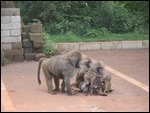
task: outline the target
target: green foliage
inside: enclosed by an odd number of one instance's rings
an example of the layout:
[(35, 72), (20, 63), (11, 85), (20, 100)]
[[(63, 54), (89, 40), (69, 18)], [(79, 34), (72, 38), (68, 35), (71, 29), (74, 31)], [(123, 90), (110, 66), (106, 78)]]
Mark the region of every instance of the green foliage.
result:
[(124, 3), (126, 8), (130, 10), (132, 12), (142, 12), (143, 13), (143, 17), (144, 15), (149, 21), (149, 1), (123, 1), (123, 3)]
[(110, 33), (105, 27), (101, 27), (100, 29), (87, 29), (87, 33), (84, 35), (87, 37), (93, 37), (93, 38), (97, 37), (101, 35), (104, 35)]
[(105, 41), (115, 41), (130, 40), (148, 40), (149, 38), (148, 34), (134, 33), (133, 32), (131, 33), (118, 34), (110, 33), (105, 33), (105, 35), (97, 35), (99, 36), (92, 38), (94, 37), (89, 36), (88, 38), (88, 36), (84, 37), (85, 36), (79, 36), (74, 34), (70, 32), (68, 33), (67, 33), (63, 35), (62, 34), (60, 35), (54, 35), (50, 36), (51, 39), (55, 39), (57, 43), (58, 42), (90, 42)]
[(100, 30), (99, 30), (101, 35), (103, 35), (111, 33), (112, 32), (109, 32), (107, 28), (103, 27), (101, 27)]
[(99, 35), (99, 31), (96, 29), (88, 29), (86, 34), (84, 35), (87, 37), (91, 37), (95, 38), (96, 37)]
[(51, 37), (51, 39), (55, 39), (56, 42), (77, 42), (81, 41), (79, 36), (76, 35), (71, 32), (68, 32), (68, 33), (61, 35), (63, 34), (55, 35), (51, 35), (50, 39)]
[(124, 33), (136, 31), (140, 28), (141, 30), (138, 31), (145, 31), (146, 28), (148, 28), (149, 22), (149, 1), (15, 1), (17, 8), (18, 6), (21, 10), (21, 14), (23, 19), (25, 23), (29, 23), (32, 19), (36, 18), (40, 20), (44, 26), (47, 33), (51, 35), (62, 34), (66, 34), (67, 32), (71, 32), (77, 35), (96, 37), (100, 34), (105, 34), (103, 30), (105, 30), (103, 28), (107, 29), (107, 31), (114, 33)]
[(48, 33), (44, 32), (43, 31), (44, 39), (44, 47), (43, 52), (48, 55), (54, 54), (56, 50), (55, 45), (56, 44), (54, 40), (55, 39), (52, 39), (50, 35)]
[[(96, 13), (93, 19), (94, 26), (97, 28), (104, 27), (108, 29), (110, 31), (114, 33), (122, 33), (132, 31), (132, 27), (134, 23), (132, 23), (131, 19), (132, 19), (131, 15), (128, 11), (128, 10), (124, 8), (124, 5), (123, 5), (118, 2), (114, 2), (110, 1), (112, 2), (104, 2), (101, 4), (101, 8), (97, 8), (94, 10), (96, 10), (95, 14)], [(98, 15), (100, 16), (95, 16)], [(98, 5), (97, 7), (99, 7)]]

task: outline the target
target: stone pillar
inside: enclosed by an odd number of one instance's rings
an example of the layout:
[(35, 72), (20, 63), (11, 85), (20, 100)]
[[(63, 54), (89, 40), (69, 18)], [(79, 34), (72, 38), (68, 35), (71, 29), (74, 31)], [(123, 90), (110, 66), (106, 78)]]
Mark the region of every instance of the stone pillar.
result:
[(42, 28), (42, 24), (40, 23), (34, 23), (36, 22), (32, 23), (31, 25), (25, 26), (23, 27), (22, 36), (22, 41), (24, 52), (24, 56), (25, 60), (35, 60), (33, 59), (37, 60), (41, 57), (45, 57), (45, 55), (41, 53), (43, 52), (42, 48), (43, 50), (43, 39)]
[(4, 51), (5, 55), (5, 57), (10, 59), (14, 61), (22, 61), (24, 60), (23, 55), (23, 51), (21, 39), (21, 25), (20, 10), (17, 8), (1, 8), (1, 42), (2, 46), (1, 46)]

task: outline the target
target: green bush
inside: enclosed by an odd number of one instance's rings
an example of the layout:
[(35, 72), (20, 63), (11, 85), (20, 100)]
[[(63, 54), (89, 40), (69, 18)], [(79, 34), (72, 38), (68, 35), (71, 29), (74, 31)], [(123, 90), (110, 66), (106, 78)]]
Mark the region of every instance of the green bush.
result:
[(56, 48), (55, 47), (56, 43), (55, 43), (54, 39), (52, 39), (50, 35), (48, 33), (44, 32), (43, 31), (44, 39), (44, 45), (43, 52), (48, 55), (54, 54), (56, 52)]
[(87, 29), (87, 34), (86, 32), (85, 37), (93, 37), (93, 38), (103, 35), (103, 36), (110, 33), (105, 27), (101, 27), (100, 29)]
[[(70, 31), (74, 33), (75, 34), (84, 36), (85, 35), (90, 35), (93, 37), (97, 36), (98, 33), (99, 35), (99, 31), (102, 27), (113, 33), (124, 33), (136, 31), (140, 27), (141, 31), (145, 29), (149, 24), (149, 2), (145, 1), (91, 1), (15, 1), (17, 7), (19, 7), (21, 11), (21, 18), (22, 16), (24, 22), (27, 23), (31, 22), (33, 18), (39, 19), (45, 27), (45, 31), (51, 35), (62, 34), (64, 34)], [(102, 33), (103, 35), (103, 30), (100, 34)]]
[(99, 35), (99, 31), (96, 29), (88, 29), (86, 34), (84, 35), (87, 37), (91, 37), (95, 38), (96, 37)]

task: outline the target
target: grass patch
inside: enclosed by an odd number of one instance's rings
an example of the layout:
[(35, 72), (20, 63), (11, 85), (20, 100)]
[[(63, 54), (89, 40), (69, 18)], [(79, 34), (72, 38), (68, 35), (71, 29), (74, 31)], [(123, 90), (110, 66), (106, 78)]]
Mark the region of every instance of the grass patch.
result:
[(141, 34), (133, 33), (119, 34), (115, 34), (111, 33), (97, 36), (98, 37), (90, 37), (78, 36), (74, 34), (70, 33), (63, 35), (55, 35), (48, 37), (55, 40), (55, 42), (60, 42), (58, 43), (63, 42), (90, 42), (105, 41), (116, 41), (131, 40), (149, 40), (149, 35), (147, 34)]
[(106, 35), (106, 33), (99, 35), (98, 35), (95, 37), (93, 37), (79, 36), (72, 33), (69, 33), (61, 35), (52, 35), (52, 36), (45, 32), (43, 32), (44, 34), (44, 45), (43, 52), (48, 55), (53, 55), (58, 53), (56, 47), (55, 48), (56, 43), (73, 42), (97, 42), (104, 41), (102, 42), (107, 41), (115, 41), (132, 40), (149, 40), (149, 35), (147, 34), (141, 34), (133, 33), (119, 34), (107, 33)]

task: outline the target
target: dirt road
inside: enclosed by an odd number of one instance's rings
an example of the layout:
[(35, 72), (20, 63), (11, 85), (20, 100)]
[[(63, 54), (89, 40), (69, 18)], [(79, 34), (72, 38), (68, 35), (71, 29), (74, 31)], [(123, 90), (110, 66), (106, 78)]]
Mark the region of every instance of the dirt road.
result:
[[(107, 96), (85, 96), (82, 94), (77, 94), (72, 96), (68, 96), (65, 94), (60, 93), (56, 95), (51, 95), (47, 93), (46, 85), (43, 73), (41, 70), (41, 79), (42, 83), (39, 87), (37, 80), (37, 68), (38, 62), (29, 62), (15, 63), (7, 65), (1, 68), (1, 99), (1, 107), (2, 111), (87, 111), (91, 112), (98, 111), (102, 112), (109, 111), (149, 111), (149, 49), (136, 49), (134, 50), (110, 50), (88, 51), (81, 51), (86, 55), (95, 59), (96, 60), (102, 60), (105, 64), (107, 66), (139, 82), (139, 86), (133, 83), (136, 81), (130, 82), (126, 79), (117, 76), (117, 73), (112, 73), (107, 70), (104, 73), (112, 75), (112, 88), (114, 91)], [(140, 87), (139, 87), (142, 83), (143, 87), (148, 87), (147, 91)], [(74, 80), (72, 78), (72, 83)]]

